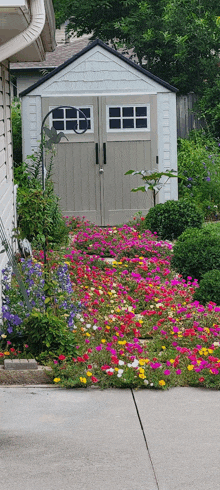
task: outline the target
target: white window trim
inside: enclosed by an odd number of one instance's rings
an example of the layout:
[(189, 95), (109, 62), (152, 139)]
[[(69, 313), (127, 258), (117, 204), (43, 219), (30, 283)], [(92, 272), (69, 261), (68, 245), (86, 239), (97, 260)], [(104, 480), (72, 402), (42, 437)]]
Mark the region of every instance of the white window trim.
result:
[[(106, 106), (106, 131), (109, 133), (113, 133), (136, 132), (150, 132), (150, 104), (125, 104), (121, 105), (117, 104), (112, 105), (112, 104)], [(109, 119), (110, 121), (109, 114), (109, 108), (116, 108), (116, 107), (121, 109), (125, 107), (133, 107), (134, 109), (137, 107), (147, 107), (147, 128), (122, 128), (118, 129), (116, 128), (110, 129), (109, 124)], [(122, 109), (120, 118), (116, 118), (114, 119), (119, 119), (122, 121), (123, 118), (122, 113)], [(124, 119), (134, 119), (135, 121), (135, 116), (131, 117), (127, 117)]]
[[(88, 108), (90, 109), (90, 120), (91, 128), (89, 129), (87, 129), (86, 133), (94, 133), (94, 124), (93, 109), (93, 105), (85, 104), (80, 106), (79, 105), (75, 106), (72, 107), (75, 107), (77, 109), (81, 109), (81, 107)], [(73, 132), (75, 131), (73, 130), (57, 130), (59, 131), (63, 131), (66, 134), (77, 134)], [(49, 116), (49, 121), (50, 127), (51, 129), (53, 123), (52, 116), (52, 112)], [(60, 106), (50, 106), (49, 109), (49, 111), (53, 109), (57, 109), (55, 108)], [(77, 120), (79, 116), (79, 113), (77, 110)], [(66, 118), (64, 117), (65, 118), (59, 120), (65, 121)], [(77, 131), (80, 131), (78, 128)], [(54, 120), (58, 120), (60, 119), (56, 119)]]

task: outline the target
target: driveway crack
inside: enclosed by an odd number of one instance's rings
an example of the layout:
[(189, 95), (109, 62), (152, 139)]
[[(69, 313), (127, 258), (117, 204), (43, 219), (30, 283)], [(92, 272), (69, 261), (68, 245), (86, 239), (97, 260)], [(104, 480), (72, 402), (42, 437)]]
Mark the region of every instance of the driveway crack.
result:
[(148, 445), (146, 436), (142, 422), (138, 408), (133, 391), (131, 388), (131, 391), (135, 407), (139, 421), (142, 432), (144, 439), (150, 462), (154, 476), (156, 482), (157, 488), (159, 490), (159, 485), (155, 470), (151, 456)]

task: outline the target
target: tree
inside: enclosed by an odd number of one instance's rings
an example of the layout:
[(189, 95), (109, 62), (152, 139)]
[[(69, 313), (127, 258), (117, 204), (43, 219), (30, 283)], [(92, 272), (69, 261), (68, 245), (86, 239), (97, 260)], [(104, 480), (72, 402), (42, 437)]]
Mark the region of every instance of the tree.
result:
[(156, 75), (174, 85), (184, 94), (193, 91), (199, 95), (203, 94), (206, 87), (212, 84), (217, 75), (219, 68), (220, 24), (219, 9), (215, 0), (92, 0), (85, 0), (81, 3), (77, 0), (54, 0), (54, 6), (58, 25), (69, 18), (68, 31), (77, 33), (77, 37), (83, 34), (91, 34), (93, 39), (98, 37), (106, 42), (110, 42), (117, 47), (124, 46), (128, 49), (133, 48), (141, 65)]

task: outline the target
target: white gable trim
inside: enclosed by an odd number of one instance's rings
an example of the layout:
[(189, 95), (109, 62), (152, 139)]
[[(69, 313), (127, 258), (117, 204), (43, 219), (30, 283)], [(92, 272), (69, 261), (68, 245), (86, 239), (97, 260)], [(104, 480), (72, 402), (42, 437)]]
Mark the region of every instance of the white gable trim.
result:
[(111, 94), (152, 93), (164, 92), (169, 94), (169, 90), (128, 64), (124, 61), (100, 46), (98, 44), (74, 61), (65, 67), (59, 72), (31, 91), (31, 96), (38, 95), (45, 97), (52, 96), (63, 96), (64, 94), (80, 95), (87, 93), (90, 95), (94, 93), (97, 95)]

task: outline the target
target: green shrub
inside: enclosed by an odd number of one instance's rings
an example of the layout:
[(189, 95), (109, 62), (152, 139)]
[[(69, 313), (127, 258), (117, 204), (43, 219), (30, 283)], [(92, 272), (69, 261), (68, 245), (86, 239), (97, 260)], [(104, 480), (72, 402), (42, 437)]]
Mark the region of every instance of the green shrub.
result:
[(198, 300), (201, 304), (205, 305), (207, 303), (211, 301), (217, 303), (215, 304), (220, 305), (220, 270), (216, 269), (212, 270), (211, 270), (204, 274), (204, 275), (200, 282), (199, 287), (196, 291), (193, 296), (193, 300)]
[(158, 204), (153, 208), (150, 209), (145, 219), (145, 227), (152, 232), (157, 232), (159, 236), (163, 239), (172, 240), (177, 238), (186, 228), (191, 227), (196, 227), (201, 228), (203, 221), (203, 215), (201, 211), (197, 208), (195, 204), (186, 200), (182, 200), (176, 201), (172, 200), (164, 203)]
[(178, 190), (180, 198), (187, 197), (194, 201), (204, 213), (206, 219), (214, 219), (218, 218), (220, 211), (220, 151), (219, 140), (209, 137), (202, 131), (193, 131), (190, 135), (189, 139), (179, 139), (178, 144), (178, 172), (186, 178), (179, 180)]
[(22, 131), (21, 110), (21, 104), (19, 98), (17, 98), (13, 100), (11, 107), (11, 117), (12, 129), (13, 151), (13, 156), (14, 166), (19, 165), (22, 161)]
[(76, 354), (74, 333), (70, 331), (66, 324), (66, 321), (57, 317), (51, 312), (47, 311), (43, 313), (34, 310), (28, 318), (24, 320), (24, 327), (23, 340), (28, 346), (28, 351), (34, 356), (44, 355), (45, 356), (56, 356), (61, 354), (65, 354), (65, 356), (72, 356)]
[(41, 179), (41, 162), (40, 153), (32, 156), (30, 165), (23, 163), (14, 169), (15, 181), (18, 185), (17, 198), (18, 230), (19, 238), (27, 238), (32, 244), (32, 246), (42, 248), (46, 240), (51, 246), (66, 244), (68, 240), (69, 231), (61, 212), (59, 208), (59, 198), (55, 195), (53, 184), (50, 178), (51, 168), (52, 163), (49, 168), (45, 185), (45, 190), (43, 194)]
[(185, 231), (178, 239), (173, 248), (173, 256), (171, 260), (171, 266), (186, 279), (188, 275), (194, 279), (196, 278), (200, 281), (205, 273), (213, 269), (220, 269), (220, 232), (205, 226), (201, 229), (195, 228), (185, 230)]

